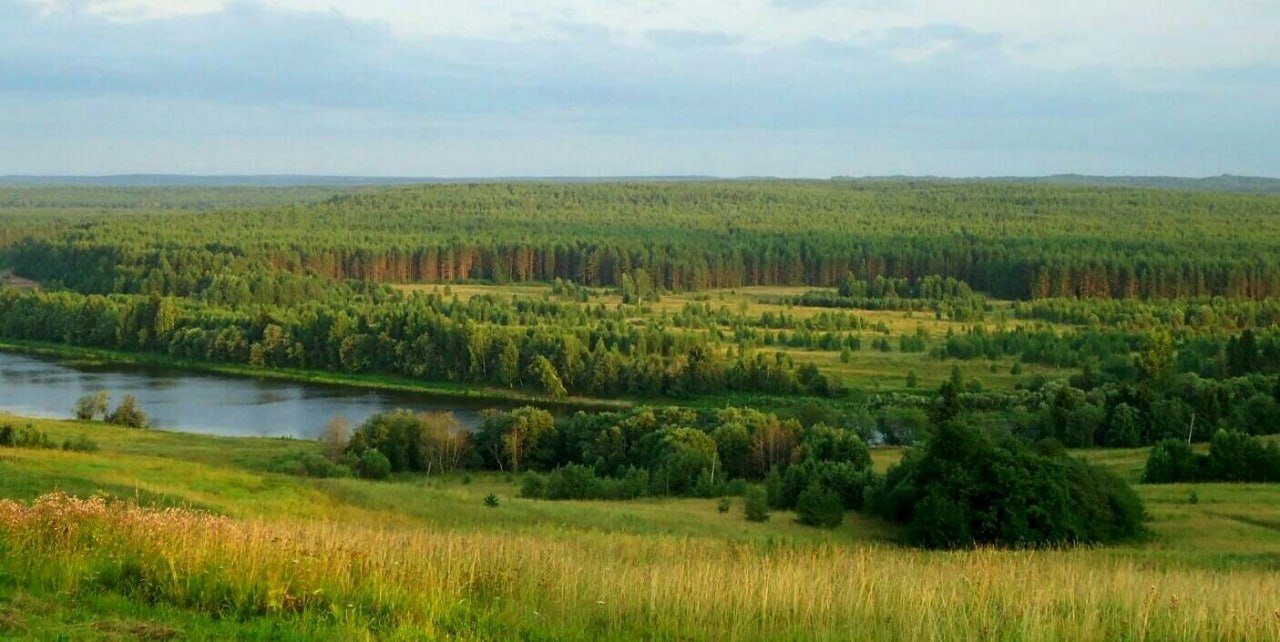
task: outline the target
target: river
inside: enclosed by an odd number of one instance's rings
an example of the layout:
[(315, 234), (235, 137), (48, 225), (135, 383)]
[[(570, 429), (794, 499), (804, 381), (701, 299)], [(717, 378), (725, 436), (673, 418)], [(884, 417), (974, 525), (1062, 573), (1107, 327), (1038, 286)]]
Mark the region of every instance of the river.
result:
[(464, 426), (472, 427), (479, 422), (482, 408), (506, 405), (499, 402), (476, 401), (401, 392), (200, 373), (186, 371), (115, 365), (86, 365), (54, 359), (0, 352), (0, 412), (47, 418), (72, 418), (77, 398), (103, 390), (111, 394), (113, 407), (126, 394), (133, 395), (156, 429), (233, 436), (290, 437), (302, 439), (317, 439), (334, 417), (344, 417), (353, 429), (373, 414), (403, 408), (418, 411), (452, 411)]

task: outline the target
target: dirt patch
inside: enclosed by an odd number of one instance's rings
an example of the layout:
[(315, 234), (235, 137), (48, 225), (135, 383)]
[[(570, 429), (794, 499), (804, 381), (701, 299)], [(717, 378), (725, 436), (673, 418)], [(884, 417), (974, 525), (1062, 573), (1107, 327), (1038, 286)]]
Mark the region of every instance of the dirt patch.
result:
[(157, 641), (171, 640), (178, 637), (179, 631), (171, 627), (143, 622), (101, 621), (93, 623), (93, 628), (101, 633), (120, 636), (124, 639), (134, 640)]
[(1237, 522), (1278, 532), (1280, 532), (1280, 521), (1268, 520), (1245, 515), (1213, 512), (1206, 511), (1206, 514), (1216, 517), (1228, 519)]
[(27, 630), (25, 623), (25, 619), (18, 610), (10, 607), (0, 606), (0, 634), (24, 634)]
[(14, 287), (20, 289), (39, 289), (40, 285), (38, 282), (15, 275), (9, 271), (0, 271), (0, 286), (5, 286)]

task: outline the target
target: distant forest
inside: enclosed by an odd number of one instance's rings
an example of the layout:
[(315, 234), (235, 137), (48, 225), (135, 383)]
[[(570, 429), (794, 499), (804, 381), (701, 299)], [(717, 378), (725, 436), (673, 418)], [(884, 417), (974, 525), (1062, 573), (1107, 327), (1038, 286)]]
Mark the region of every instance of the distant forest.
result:
[(1027, 300), (1055, 297), (1132, 298), (1224, 297), (1259, 299), (1280, 294), (1280, 259), (1273, 249), (1280, 234), (1280, 200), (1270, 196), (1025, 184), (761, 181), (723, 182), (566, 184), (544, 183), (489, 183), (402, 187), (334, 195), (319, 202), (223, 211), (92, 218), (44, 235), (22, 226), (26, 238), (10, 247), (11, 264), (19, 274), (93, 293), (133, 292), (185, 296), (207, 286), (230, 267), (241, 274), (262, 269), (330, 278), (399, 282), (513, 282), (565, 280), (588, 286), (621, 286), (625, 278), (650, 280), (654, 287), (672, 291), (763, 285), (835, 286), (852, 273), (857, 279), (950, 277), (993, 297)]

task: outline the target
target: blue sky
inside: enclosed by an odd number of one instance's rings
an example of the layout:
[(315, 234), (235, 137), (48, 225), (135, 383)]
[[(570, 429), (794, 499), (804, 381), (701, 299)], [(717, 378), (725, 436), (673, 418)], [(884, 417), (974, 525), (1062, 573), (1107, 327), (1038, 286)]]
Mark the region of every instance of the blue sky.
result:
[(245, 173), (448, 176), (754, 175), (797, 176), (928, 174), (958, 176), (1060, 173), (1210, 175), (1225, 173), (1280, 176), (1280, 3), (1273, 0), (1078, 0), (1074, 2), (899, 0), (552, 0), (523, 2), (486, 0), (0, 0), (0, 174)]

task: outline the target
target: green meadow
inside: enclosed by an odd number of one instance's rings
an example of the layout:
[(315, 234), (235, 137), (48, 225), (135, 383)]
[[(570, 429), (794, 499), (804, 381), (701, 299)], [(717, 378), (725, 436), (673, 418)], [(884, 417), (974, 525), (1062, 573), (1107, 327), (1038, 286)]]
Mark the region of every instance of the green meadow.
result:
[[(554, 502), (519, 498), (518, 480), (496, 473), (396, 478), (386, 482), (303, 478), (267, 472), (275, 458), (321, 445), (289, 439), (227, 438), (119, 428), (93, 423), (2, 417), (0, 423), (31, 425), (58, 443), (85, 435), (100, 448), (93, 452), (8, 448), (0, 450), (0, 521), (0, 637), (31, 640), (222, 639), (470, 639), (800, 640), (805, 639), (964, 640), (981, 631), (991, 640), (1268, 640), (1280, 635), (1280, 553), (1280, 488), (1269, 484), (1138, 485), (1149, 512), (1150, 537), (1117, 547), (1038, 551), (992, 550), (922, 552), (897, 545), (895, 527), (852, 513), (837, 530), (808, 529), (780, 511), (761, 524), (744, 520), (739, 497), (721, 514), (712, 499), (647, 499), (625, 502)], [(1146, 450), (1087, 450), (1078, 453), (1137, 481)], [(875, 467), (884, 469), (897, 458), (897, 450), (874, 450)]]

